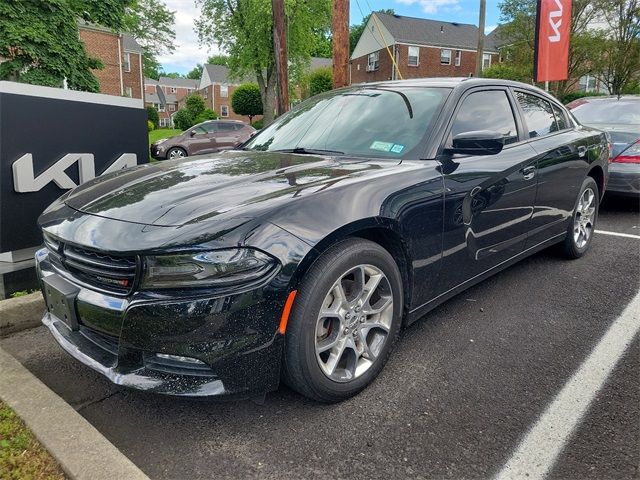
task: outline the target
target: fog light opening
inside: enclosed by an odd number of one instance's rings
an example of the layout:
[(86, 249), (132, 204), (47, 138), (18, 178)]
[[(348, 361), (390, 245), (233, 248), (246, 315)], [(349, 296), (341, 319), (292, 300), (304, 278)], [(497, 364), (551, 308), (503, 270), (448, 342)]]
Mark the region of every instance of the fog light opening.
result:
[(155, 356), (158, 358), (170, 360), (174, 361), (179, 362), (194, 364), (205, 365), (203, 361), (193, 358), (189, 357), (174, 355), (159, 353), (155, 353)]

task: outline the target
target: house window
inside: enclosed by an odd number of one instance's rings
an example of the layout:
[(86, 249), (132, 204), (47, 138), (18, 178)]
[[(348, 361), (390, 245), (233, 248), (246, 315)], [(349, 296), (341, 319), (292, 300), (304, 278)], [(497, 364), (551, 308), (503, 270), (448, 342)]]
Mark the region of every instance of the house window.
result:
[(419, 64), (419, 47), (415, 46), (409, 46), (408, 49), (408, 65), (411, 66), (418, 66)]
[(177, 92), (177, 88), (175, 87), (170, 87), (170, 93), (175, 94)]
[(191, 94), (193, 91), (193, 89), (189, 88), (187, 90), (187, 94)]
[(203, 94), (203, 98), (206, 99), (208, 98), (208, 91), (207, 89), (203, 89), (202, 94)]
[(126, 72), (130, 72), (131, 71), (130, 58), (130, 53), (128, 52), (124, 52), (122, 62), (123, 66), (123, 70)]
[(220, 106), (221, 112), (221, 117), (228, 117), (229, 115), (229, 110), (227, 105), (222, 105)]
[(491, 66), (491, 55), (489, 54), (483, 54), (483, 58), (482, 67), (483, 70)]
[(225, 98), (229, 97), (228, 96), (228, 86), (226, 85), (221, 85), (220, 88), (220, 97)]
[(175, 111), (175, 104), (169, 104), (168, 106), (168, 110), (171, 111)]
[(579, 90), (587, 92), (596, 92), (597, 90), (596, 78), (586, 75), (579, 78)]
[(455, 66), (460, 66), (461, 64), (461, 50), (456, 50), (455, 59)]
[(154, 105), (158, 111), (159, 112), (163, 112), (165, 111), (165, 107), (164, 104), (156, 103), (158, 104), (154, 104)]
[(450, 65), (451, 63), (451, 49), (441, 49), (441, 64), (446, 65)]
[(367, 71), (373, 71), (378, 70), (379, 66), (379, 52), (374, 52), (368, 55)]
[(124, 89), (124, 95), (127, 97), (132, 97), (132, 87), (128, 86), (127, 85)]

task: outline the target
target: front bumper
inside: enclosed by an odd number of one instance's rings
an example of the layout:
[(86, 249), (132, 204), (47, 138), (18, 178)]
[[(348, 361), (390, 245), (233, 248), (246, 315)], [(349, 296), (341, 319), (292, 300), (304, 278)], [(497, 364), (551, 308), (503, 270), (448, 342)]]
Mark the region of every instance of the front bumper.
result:
[[(73, 302), (78, 322), (77, 328), (72, 329), (49, 308), (42, 320), (62, 348), (77, 360), (105, 376), (115, 384), (156, 393), (186, 396), (253, 395), (276, 389), (279, 384), (283, 337), (277, 333), (279, 314), (284, 303), (284, 296), (268, 285), (258, 289), (219, 296), (212, 295), (198, 296), (186, 291), (172, 292), (171, 296), (158, 292), (143, 293), (137, 292), (129, 296), (111, 295), (82, 286), (49, 263), (47, 249), (41, 249), (35, 256), (40, 279), (53, 275), (60, 275), (79, 289)], [(186, 357), (190, 362), (175, 360)]]
[(633, 164), (611, 163), (609, 166), (609, 177), (606, 191), (610, 193), (640, 196), (640, 164)]
[(158, 145), (153, 143), (150, 147), (150, 153), (151, 157), (157, 160), (162, 160), (166, 159), (166, 149), (162, 144)]

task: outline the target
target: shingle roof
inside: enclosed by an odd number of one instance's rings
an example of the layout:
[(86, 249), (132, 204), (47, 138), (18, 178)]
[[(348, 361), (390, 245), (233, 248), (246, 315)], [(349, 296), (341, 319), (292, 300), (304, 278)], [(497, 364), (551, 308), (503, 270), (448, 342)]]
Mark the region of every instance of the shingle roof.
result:
[(123, 46), (123, 50), (127, 52), (143, 53), (143, 49), (141, 45), (137, 42), (133, 36), (127, 33), (122, 33)]
[[(402, 16), (376, 12), (375, 14), (393, 37), (398, 42), (422, 45), (427, 45), (473, 49), (477, 49), (478, 34), (479, 28), (474, 25)], [(485, 50), (495, 51), (492, 43), (486, 42)]]
[(151, 78), (145, 77), (144, 80), (145, 85), (157, 85), (160, 83), (156, 80)]
[(502, 47), (511, 43), (511, 40), (505, 37), (503, 30), (503, 25), (498, 25), (495, 29), (490, 32), (486, 37), (486, 43), (490, 44), (493, 48), (497, 50), (498, 48)]
[[(213, 83), (230, 84), (234, 84), (239, 82), (235, 79), (233, 80), (229, 78), (229, 68), (223, 65), (206, 64), (205, 67), (210, 80)], [(248, 78), (240, 80), (240, 83), (247, 81), (255, 82), (255, 79)]]
[(150, 103), (157, 103), (162, 104), (177, 103), (176, 94), (164, 94), (164, 99), (159, 97), (158, 93), (151, 93), (145, 92), (145, 102)]
[(161, 76), (159, 79), (159, 84), (165, 86), (178, 87), (195, 89), (198, 88), (199, 80), (188, 79), (182, 78), (176, 78)]

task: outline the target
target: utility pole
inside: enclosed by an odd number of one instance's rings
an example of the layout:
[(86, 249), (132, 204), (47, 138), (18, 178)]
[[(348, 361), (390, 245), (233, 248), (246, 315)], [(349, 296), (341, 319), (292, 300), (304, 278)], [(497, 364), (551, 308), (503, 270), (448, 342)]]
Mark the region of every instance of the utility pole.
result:
[(349, 0), (332, 0), (332, 43), (333, 65), (333, 88), (339, 88), (349, 85), (349, 79), (348, 71), (349, 67)]
[(273, 20), (273, 36), (275, 60), (277, 95), (277, 117), (283, 114), (289, 109), (288, 88), (288, 64), (287, 41), (286, 36), (284, 0), (272, 0)]
[(477, 49), (476, 67), (475, 76), (480, 78), (482, 74), (483, 59), (484, 47), (484, 37), (486, 9), (486, 0), (480, 0), (479, 27), (479, 31)]

